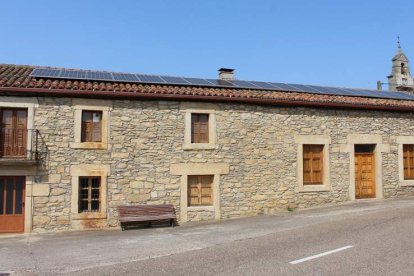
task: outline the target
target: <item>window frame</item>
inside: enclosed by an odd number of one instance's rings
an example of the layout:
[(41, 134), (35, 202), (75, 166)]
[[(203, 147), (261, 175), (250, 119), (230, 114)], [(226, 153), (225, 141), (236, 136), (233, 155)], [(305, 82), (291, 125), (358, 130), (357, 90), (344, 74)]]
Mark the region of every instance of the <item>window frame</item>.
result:
[[(171, 164), (170, 169), (170, 174), (180, 176), (181, 179), (180, 184), (180, 221), (183, 222), (189, 221), (188, 212), (201, 212), (205, 211), (214, 212), (214, 219), (221, 219), (220, 190), (221, 175), (225, 175), (229, 174), (230, 169), (230, 165), (227, 163), (179, 163), (177, 164)], [(188, 175), (214, 175), (212, 190), (213, 194), (213, 206), (188, 206)]]
[[(110, 165), (81, 164), (78, 165), (72, 165), (70, 169), (71, 181), (72, 188), (71, 201), (71, 213), (72, 225), (76, 224), (75, 220), (100, 219), (107, 219), (107, 189), (108, 175), (110, 175)], [(100, 208), (99, 212), (83, 212), (79, 213), (79, 195), (80, 177), (100, 177)]]
[[(112, 101), (104, 100), (77, 99), (72, 99), (72, 104), (74, 111), (74, 142), (70, 144), (72, 148), (81, 149), (94, 149), (101, 150), (110, 149), (109, 140), (109, 128), (110, 112), (112, 109)], [(82, 141), (82, 133), (83, 123), (82, 119), (83, 111), (94, 112), (102, 112), (101, 117), (101, 142), (96, 142)]]
[[(101, 209), (101, 177), (99, 176), (79, 176), (79, 185), (78, 190), (79, 188), (78, 199), (78, 213), (99, 213)], [(82, 194), (81, 191), (86, 189), (82, 187), (82, 182), (83, 180), (87, 180), (87, 188), (86, 186), (87, 194), (87, 200), (86, 198), (87, 206), (87, 210), (85, 209), (81, 209), (81, 205), (82, 206), (81, 202), (86, 200), (81, 198)], [(92, 198), (93, 193), (91, 192), (95, 189), (98, 189), (98, 199), (96, 200)], [(98, 179), (99, 181), (98, 180), (99, 188), (93, 187), (93, 179)], [(93, 201), (98, 201), (98, 208), (94, 210), (92, 205)]]
[[(294, 137), (297, 148), (297, 170), (298, 192), (318, 192), (331, 191), (332, 189), (330, 179), (330, 156), (329, 156), (331, 140), (330, 136), (326, 135), (297, 135)], [(318, 184), (312, 183), (304, 184), (304, 149), (303, 145), (319, 145), (323, 146), (322, 157), (323, 166), (322, 179), (322, 183)]]
[[(196, 144), (209, 143), (209, 128), (210, 114), (206, 113), (191, 113), (191, 144)], [(202, 137), (202, 132), (203, 124), (207, 126), (203, 126), (206, 128), (205, 132), (207, 132), (203, 135), (206, 137)], [(203, 118), (207, 117), (207, 121), (203, 123)]]
[(411, 178), (407, 178), (405, 177), (404, 166), (404, 145), (414, 145), (414, 136), (398, 136), (396, 138), (398, 153), (398, 170), (399, 186), (401, 187), (410, 186), (414, 186), (414, 176), (411, 180)]
[[(217, 148), (216, 141), (216, 124), (215, 109), (203, 109), (201, 106), (200, 109), (195, 108), (191, 108), (185, 109), (185, 122), (184, 135), (184, 139), (183, 150), (209, 150)], [(192, 143), (192, 114), (204, 114), (208, 115), (208, 142), (204, 143)], [(210, 106), (205, 106), (208, 108)]]
[[(323, 185), (324, 169), (323, 157), (324, 153), (324, 145), (306, 144), (302, 144), (303, 150), (303, 185)], [(309, 167), (310, 181), (305, 180), (305, 175), (306, 171), (305, 167), (306, 154), (308, 153), (310, 154), (309, 163)], [(317, 158), (313, 156), (316, 154), (316, 148), (320, 148), (321, 146), (321, 150), (318, 151), (318, 155), (320, 155), (318, 159), (319, 164), (317, 165), (321, 168), (319, 170), (315, 168), (314, 167), (314, 162)], [(315, 171), (319, 171), (320, 175), (318, 178), (314, 175)]]
[[(103, 112), (100, 110), (82, 110), (81, 123), (81, 143), (89, 142), (98, 143), (102, 143), (102, 125), (103, 121), (102, 120), (102, 116)], [(99, 125), (99, 139), (95, 139), (94, 134), (95, 136), (95, 129), (94, 114), (99, 114)], [(87, 135), (87, 129), (85, 125), (86, 123), (90, 123), (92, 124), (89, 136), (91, 137), (86, 137)], [(85, 121), (84, 119), (87, 113), (90, 113), (91, 121), (89, 122)]]

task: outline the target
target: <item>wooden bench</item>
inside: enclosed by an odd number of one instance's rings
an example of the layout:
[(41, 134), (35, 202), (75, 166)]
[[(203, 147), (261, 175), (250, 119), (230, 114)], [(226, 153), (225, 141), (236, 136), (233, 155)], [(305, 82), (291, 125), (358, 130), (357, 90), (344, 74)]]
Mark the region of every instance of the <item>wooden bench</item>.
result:
[(149, 222), (151, 225), (153, 221), (154, 222), (169, 221), (170, 226), (174, 227), (177, 221), (174, 206), (169, 204), (164, 205), (145, 205), (123, 206), (118, 206), (119, 219), (122, 231), (123, 231), (127, 228), (125, 227), (142, 222)]

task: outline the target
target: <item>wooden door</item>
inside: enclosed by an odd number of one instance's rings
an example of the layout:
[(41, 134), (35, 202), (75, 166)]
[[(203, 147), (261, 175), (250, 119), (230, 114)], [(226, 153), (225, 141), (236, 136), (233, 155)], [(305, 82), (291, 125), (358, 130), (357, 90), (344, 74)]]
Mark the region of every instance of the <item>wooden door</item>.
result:
[(17, 232), (24, 232), (24, 220), (25, 198), (25, 177), (19, 176), (0, 176), (0, 232), (6, 233)]
[(23, 109), (1, 109), (1, 119), (2, 123), (1, 127), (0, 146), (0, 152), (1, 156), (8, 156), (13, 157), (24, 156), (28, 153), (26, 152), (27, 142), (27, 110)]
[(369, 198), (375, 198), (376, 194), (375, 171), (375, 162), (374, 153), (355, 153), (355, 195), (356, 199)]

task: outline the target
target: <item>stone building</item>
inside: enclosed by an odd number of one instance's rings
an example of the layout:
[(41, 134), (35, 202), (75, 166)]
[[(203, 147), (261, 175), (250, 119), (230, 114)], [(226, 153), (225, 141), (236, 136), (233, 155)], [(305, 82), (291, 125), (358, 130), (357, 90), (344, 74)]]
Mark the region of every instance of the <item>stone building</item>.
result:
[(118, 225), (117, 206), (127, 204), (174, 204), (180, 223), (188, 221), (234, 218), (357, 200), (361, 198), (392, 198), (414, 195), (414, 126), (412, 122), (414, 107), (414, 96), (398, 92), (376, 91), (234, 80), (232, 69), (222, 69), (218, 80), (167, 77), (12, 65), (0, 65), (0, 103), (2, 124), (0, 142), (0, 232), (35, 232), (93, 228), (114, 227)]

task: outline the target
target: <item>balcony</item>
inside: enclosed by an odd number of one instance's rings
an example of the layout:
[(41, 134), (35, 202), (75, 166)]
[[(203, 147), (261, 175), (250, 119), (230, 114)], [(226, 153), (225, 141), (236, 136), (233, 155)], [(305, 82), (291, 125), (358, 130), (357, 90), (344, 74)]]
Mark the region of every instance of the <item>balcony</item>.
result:
[(35, 129), (20, 129), (2, 128), (0, 132), (0, 165), (15, 165), (19, 164), (26, 165), (35, 165), (45, 160), (47, 156), (47, 148), (39, 131)]

